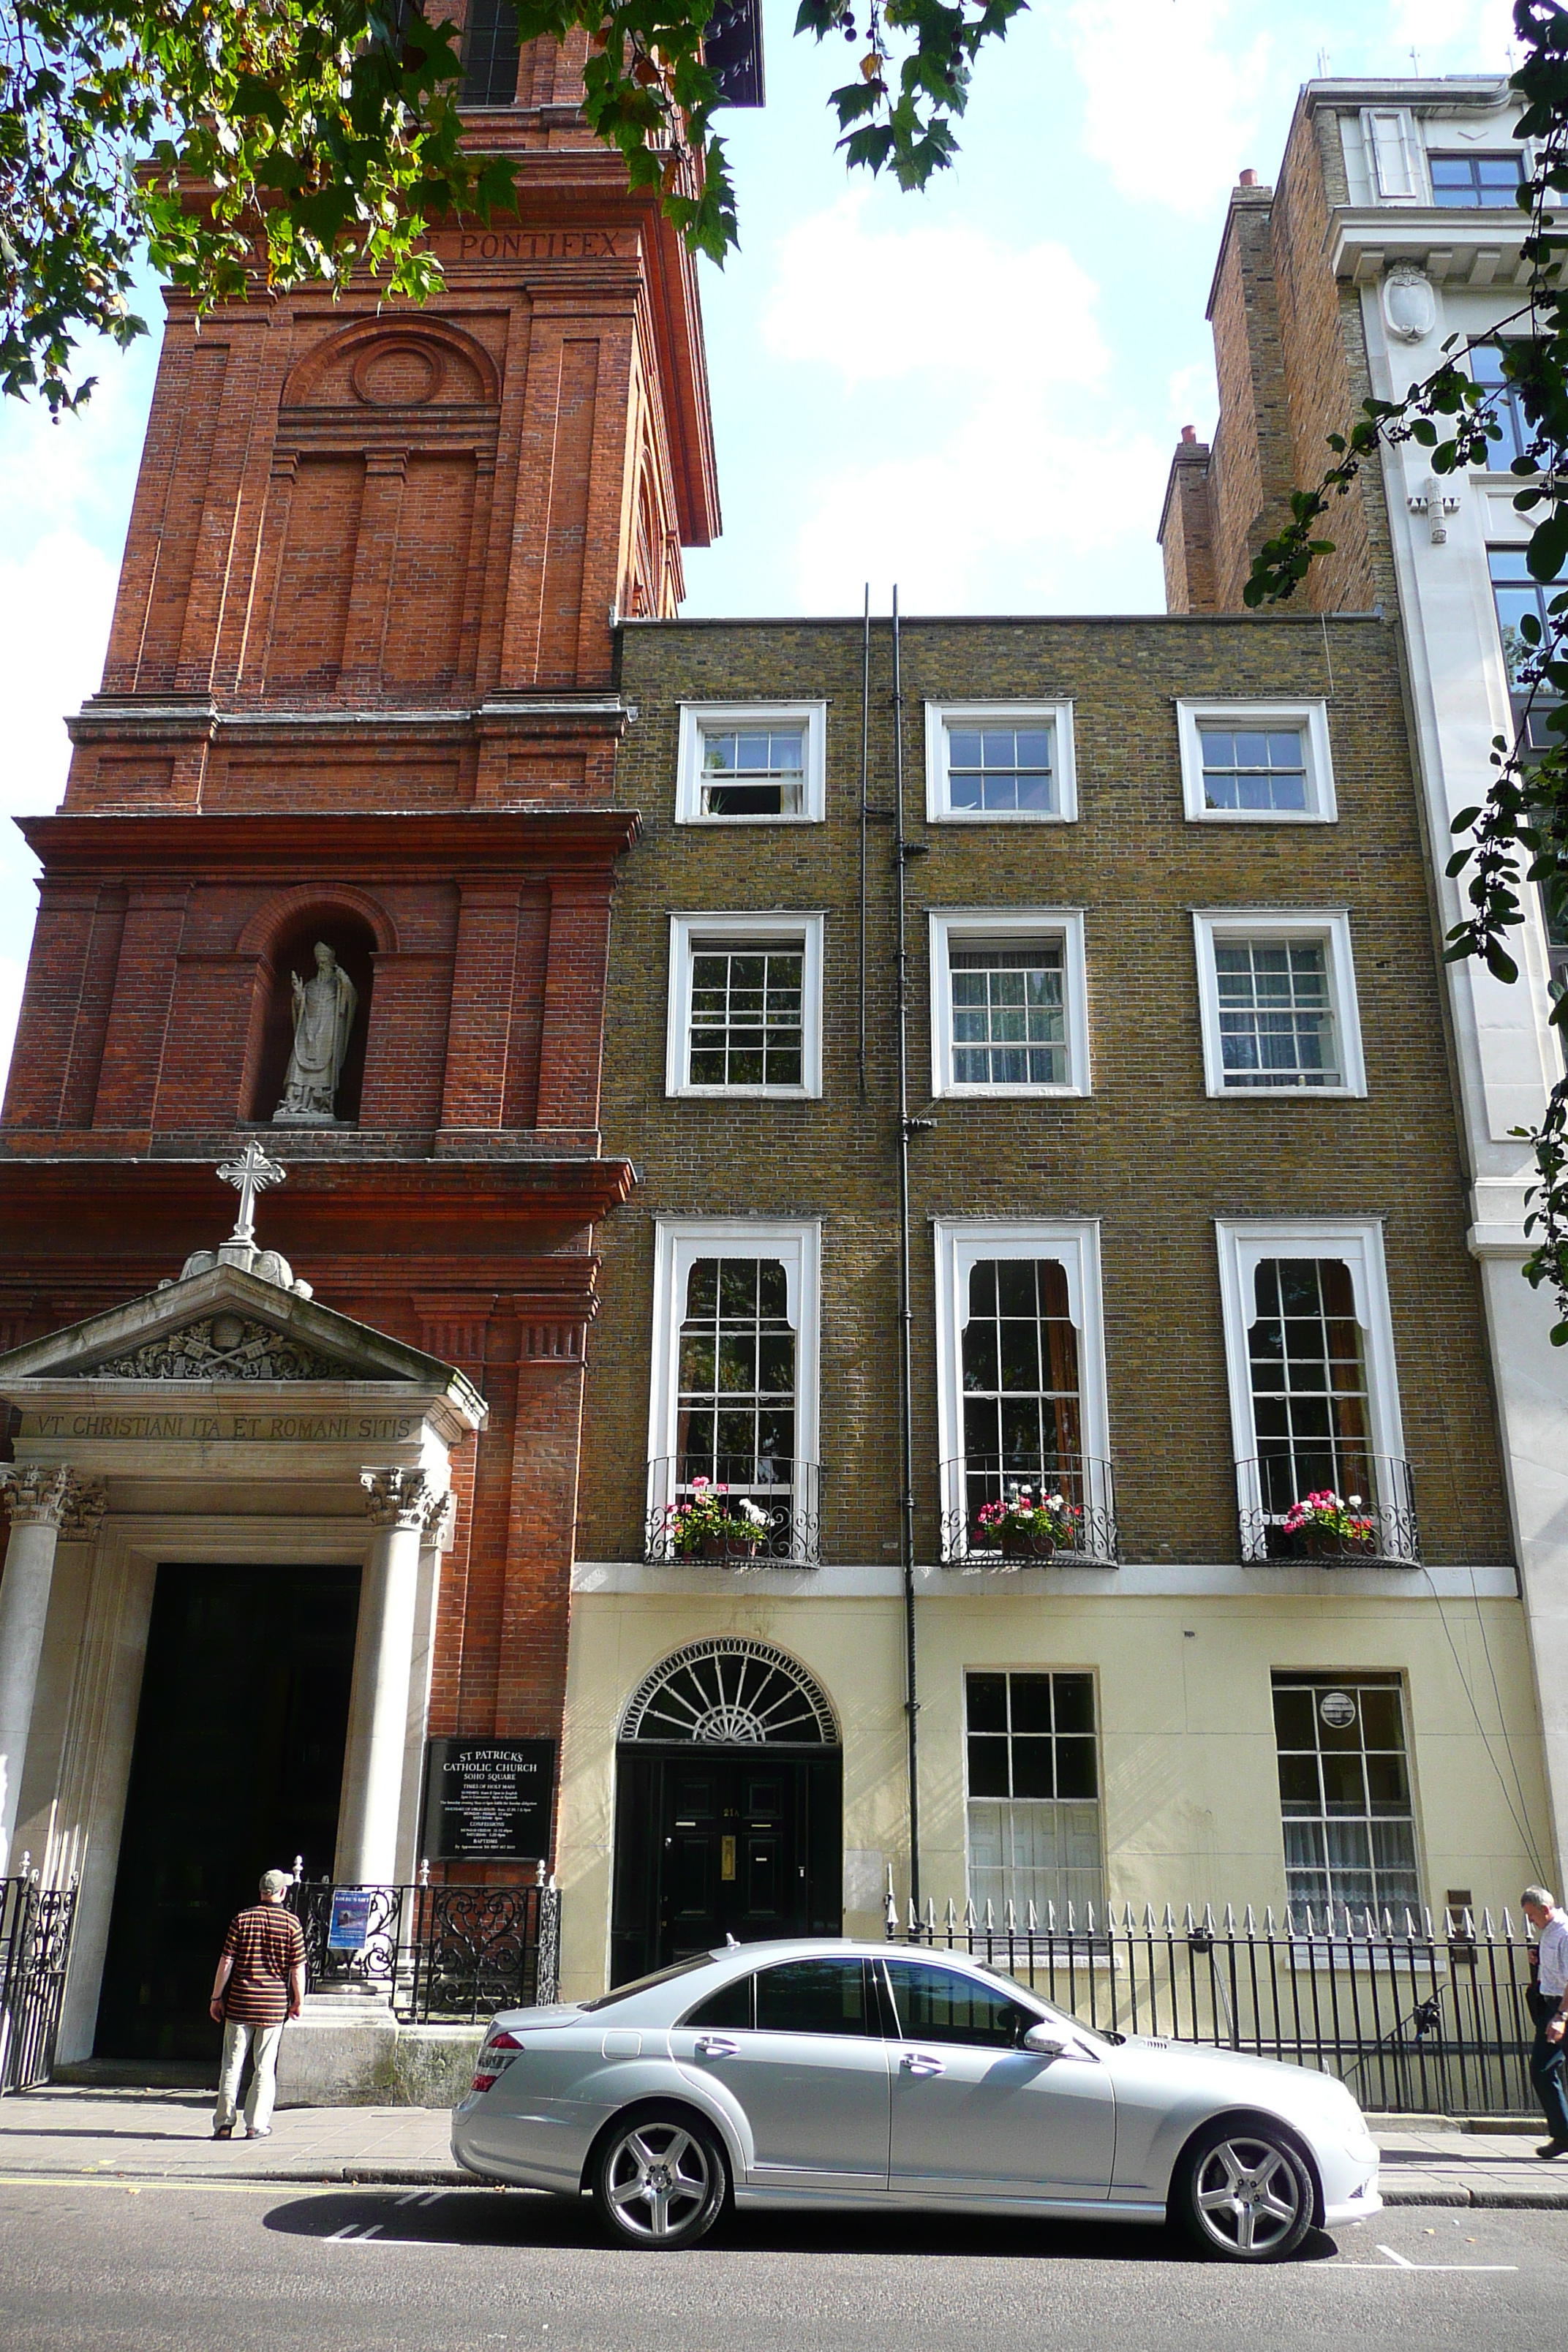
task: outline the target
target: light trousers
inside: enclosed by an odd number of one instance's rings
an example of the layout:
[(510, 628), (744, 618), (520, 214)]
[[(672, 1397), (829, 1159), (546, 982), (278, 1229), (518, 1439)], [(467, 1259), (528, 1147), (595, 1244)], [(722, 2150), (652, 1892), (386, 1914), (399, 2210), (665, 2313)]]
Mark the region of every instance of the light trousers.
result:
[(276, 2095), (276, 2072), (283, 2025), (256, 2026), (230, 2020), (225, 2024), (215, 2126), (232, 2126), (236, 2121), (238, 2090), (247, 2049), (253, 2048), (253, 2073), (245, 2109), (247, 2126), (252, 2131), (267, 2131), (270, 2126)]

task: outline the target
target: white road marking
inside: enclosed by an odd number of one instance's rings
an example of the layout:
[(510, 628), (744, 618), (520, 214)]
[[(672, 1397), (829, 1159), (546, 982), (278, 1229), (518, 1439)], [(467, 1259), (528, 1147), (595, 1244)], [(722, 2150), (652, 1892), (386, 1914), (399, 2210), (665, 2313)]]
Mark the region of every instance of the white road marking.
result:
[(1389, 2261), (1394, 2264), (1404, 2268), (1414, 2269), (1416, 2265), (1387, 2245), (1378, 2243), (1377, 2251), (1388, 2257)]

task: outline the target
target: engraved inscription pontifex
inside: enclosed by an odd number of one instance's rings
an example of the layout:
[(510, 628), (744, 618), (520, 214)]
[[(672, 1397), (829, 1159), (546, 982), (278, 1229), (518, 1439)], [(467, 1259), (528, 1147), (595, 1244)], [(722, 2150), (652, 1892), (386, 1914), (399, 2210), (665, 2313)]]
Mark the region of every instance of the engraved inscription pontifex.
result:
[(447, 1505), (448, 1490), (434, 1488), (424, 1470), (396, 1467), (365, 1467), (360, 1475), (367, 1515), (376, 1528), (422, 1529), (433, 1524), (439, 1524)]
[(141, 1380), (301, 1380), (342, 1377), (343, 1367), (261, 1323), (231, 1313), (218, 1315), (163, 1336), (125, 1355), (89, 1368), (83, 1377)]
[(90, 1537), (104, 1514), (107, 1501), (102, 1482), (78, 1478), (68, 1465), (26, 1464), (0, 1465), (0, 1507), (14, 1525), (49, 1525), (58, 1529), (68, 1540)]
[(332, 1124), (335, 1117), (335, 1099), (358, 1002), (357, 992), (329, 945), (319, 941), (313, 950), (317, 971), (308, 983), (296, 972), (290, 973), (294, 1034), (283, 1098), (273, 1114), (274, 1124)]

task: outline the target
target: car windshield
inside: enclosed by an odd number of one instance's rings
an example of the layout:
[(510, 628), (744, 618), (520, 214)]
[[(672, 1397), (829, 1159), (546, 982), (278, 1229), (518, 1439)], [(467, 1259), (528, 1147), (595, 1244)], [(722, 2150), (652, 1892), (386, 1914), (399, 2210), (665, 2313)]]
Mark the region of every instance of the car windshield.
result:
[(585, 2011), (596, 2011), (620, 2004), (655, 1987), (673, 1981), (710, 1965), (714, 1957), (711, 1953), (705, 1952), (617, 1987), (606, 1993), (581, 2004)]
[[(1124, 2035), (1089, 2026), (1069, 2013), (1058, 2011), (1041, 2003), (1041, 2018), (1054, 2024), (1058, 2024), (1089, 2041), (1109, 2047), (1117, 2046), (1126, 2039)], [(998, 1966), (988, 1962), (976, 1962), (981, 1971), (1004, 1985), (1014, 1994), (1022, 1993), (1027, 2000), (1038, 2001), (1039, 1997)]]

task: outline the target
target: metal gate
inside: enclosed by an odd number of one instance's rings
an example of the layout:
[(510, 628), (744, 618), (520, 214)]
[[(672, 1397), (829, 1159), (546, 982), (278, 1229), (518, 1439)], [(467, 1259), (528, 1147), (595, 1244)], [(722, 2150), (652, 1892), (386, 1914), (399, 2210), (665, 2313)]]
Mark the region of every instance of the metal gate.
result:
[(36, 1873), (0, 1881), (0, 2095), (47, 2083), (53, 2071), (78, 1888), (42, 1888)]

